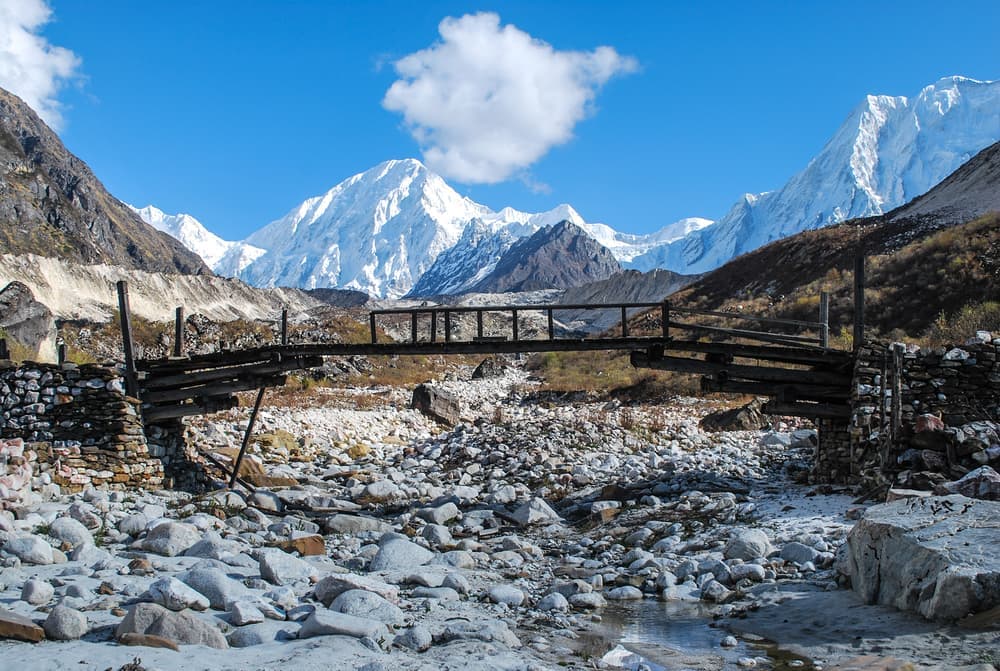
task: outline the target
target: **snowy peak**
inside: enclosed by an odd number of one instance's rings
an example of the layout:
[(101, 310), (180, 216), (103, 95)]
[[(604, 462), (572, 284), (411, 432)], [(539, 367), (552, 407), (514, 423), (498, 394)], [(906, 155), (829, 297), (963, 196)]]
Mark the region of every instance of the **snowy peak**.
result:
[(489, 209), (459, 195), (440, 178), (415, 159), (387, 161), (345, 180), (323, 194), (306, 200), (283, 217), (250, 236), (246, 241), (269, 250), (240, 274), (243, 279), (260, 286), (290, 285), (307, 288), (334, 287), (360, 290), (379, 297), (399, 297), (406, 293), (441, 253), (456, 243), (465, 227), (472, 219), (492, 214)]
[(141, 208), (128, 205), (144, 222), (174, 237), (188, 249), (199, 255), (214, 272), (225, 275), (234, 275), (265, 251), (240, 242), (227, 241), (212, 233), (196, 218), (187, 214), (167, 214), (152, 205)]

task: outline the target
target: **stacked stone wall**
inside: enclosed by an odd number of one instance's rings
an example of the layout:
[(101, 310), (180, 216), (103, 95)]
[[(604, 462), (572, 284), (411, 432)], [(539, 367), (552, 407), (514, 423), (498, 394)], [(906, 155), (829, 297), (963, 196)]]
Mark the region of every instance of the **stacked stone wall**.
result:
[[(1000, 338), (993, 340), (989, 334), (982, 333), (964, 345), (923, 350), (907, 345), (901, 358), (899, 415), (900, 423), (893, 436), (892, 419), (893, 365), (890, 343), (867, 341), (856, 356), (851, 400), (850, 447), (824, 450), (817, 454), (815, 476), (825, 481), (875, 486), (907, 479), (909, 471), (939, 474), (942, 479), (958, 478), (978, 465), (994, 464), (999, 460), (1000, 414)], [(933, 485), (936, 478), (929, 476), (927, 484)], [(939, 422), (927, 416), (941, 418)]]
[(125, 395), (121, 376), (113, 369), (98, 365), (46, 364), (27, 362), (19, 365), (4, 360), (0, 364), (0, 439), (23, 439), (27, 448), (38, 455), (36, 468), (42, 473), (48, 473), (52, 481), (69, 490), (79, 490), (91, 485), (118, 487), (140, 486), (149, 488), (162, 487), (164, 474), (162, 461), (150, 453), (137, 408), (137, 401)]

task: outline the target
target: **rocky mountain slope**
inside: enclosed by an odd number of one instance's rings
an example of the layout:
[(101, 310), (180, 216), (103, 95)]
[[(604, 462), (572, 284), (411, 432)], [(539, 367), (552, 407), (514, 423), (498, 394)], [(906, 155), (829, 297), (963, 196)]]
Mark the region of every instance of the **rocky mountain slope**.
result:
[(69, 152), (60, 140), (21, 99), (0, 88), (0, 252), (17, 254), (36, 254), (84, 263), (106, 263), (153, 272), (195, 274), (211, 272), (200, 258), (170, 236), (153, 229), (109, 193), (84, 162)]
[(563, 289), (606, 278), (621, 270), (621, 266), (610, 252), (570, 221), (563, 222), (541, 229), (529, 237), (519, 240), (510, 247), (498, 261), (493, 271), (484, 277), (473, 287), (473, 291), (490, 293), (531, 291), (554, 288)]
[(173, 320), (175, 306), (183, 306), (188, 314), (200, 313), (215, 321), (228, 321), (236, 319), (276, 319), (284, 306), (294, 315), (320, 305), (320, 301), (297, 289), (259, 289), (231, 279), (206, 275), (190, 275), (141, 271), (103, 264), (79, 264), (59, 259), (28, 254), (14, 255), (3, 253), (0, 257), (0, 289), (13, 281), (20, 281), (29, 288), (36, 300), (48, 307), (57, 319), (104, 322), (110, 319), (117, 308), (116, 282), (122, 278), (129, 283), (130, 306), (134, 314), (153, 321)]
[(170, 215), (151, 205), (142, 208), (130, 207), (143, 221), (158, 230), (168, 234), (196, 253), (216, 272), (223, 275), (232, 276), (237, 274), (266, 251), (243, 242), (227, 241), (211, 232), (195, 217), (183, 213)]
[(817, 318), (819, 291), (831, 291), (831, 320), (834, 332), (851, 323), (851, 272), (855, 255), (862, 249), (868, 257), (868, 323), (885, 334), (898, 328), (913, 336), (923, 335), (939, 316), (952, 317), (966, 306), (975, 306), (1000, 294), (1000, 142), (985, 149), (921, 198), (879, 217), (857, 219), (816, 230), (802, 232), (738, 257), (671, 297), (690, 306), (711, 309), (728, 309), (810, 320)]
[(800, 231), (814, 229), (853, 218), (880, 215), (926, 192), (988, 145), (1000, 140), (1000, 81), (985, 82), (959, 77), (947, 77), (925, 88), (914, 98), (869, 95), (852, 113), (809, 165), (778, 191), (761, 194), (746, 194), (716, 225), (696, 231), (680, 241), (651, 251), (646, 259), (640, 261), (686, 273), (706, 272), (741, 254)]

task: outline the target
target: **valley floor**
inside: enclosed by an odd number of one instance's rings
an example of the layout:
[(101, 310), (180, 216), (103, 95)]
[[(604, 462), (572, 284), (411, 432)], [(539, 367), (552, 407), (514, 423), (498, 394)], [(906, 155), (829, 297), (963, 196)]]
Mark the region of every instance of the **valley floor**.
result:
[[(714, 404), (682, 397), (659, 406), (546, 396), (516, 367), (495, 378), (471, 381), (466, 370), (435, 384), (461, 399), (465, 420), (448, 431), (408, 407), (409, 391), (399, 389), (314, 390), (310, 408), (269, 407), (262, 412), (255, 466), (270, 477), (295, 478), (296, 486), (244, 497), (224, 490), (197, 497), (178, 492), (87, 492), (22, 506), (16, 520), (0, 515), (0, 540), (29, 539), (4, 551), (0, 576), (0, 614), (11, 610), (79, 641), (0, 642), (0, 657), (23, 669), (368, 669), (464, 669), (649, 668), (682, 669), (788, 668), (831, 669), (864, 655), (882, 659), (857, 668), (892, 669), (891, 657), (923, 669), (995, 669), (1000, 632), (937, 626), (903, 613), (863, 604), (837, 581), (835, 555), (861, 511), (846, 490), (798, 484), (812, 454), (812, 433), (796, 426), (778, 425), (776, 431), (704, 433), (697, 422)], [(200, 449), (228, 458), (239, 445), (246, 409), (195, 421), (191, 436)], [(119, 645), (115, 638), (130, 631), (201, 643), (170, 649)], [(280, 544), (322, 553), (298, 558), (270, 547)]]

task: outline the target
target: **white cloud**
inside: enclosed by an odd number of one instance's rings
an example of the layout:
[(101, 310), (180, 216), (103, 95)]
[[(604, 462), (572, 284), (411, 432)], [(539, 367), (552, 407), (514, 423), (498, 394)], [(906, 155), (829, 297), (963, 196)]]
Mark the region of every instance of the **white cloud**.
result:
[(56, 96), (63, 85), (76, 75), (76, 71), (80, 64), (80, 59), (70, 50), (52, 45), (38, 32), (51, 18), (51, 10), (44, 0), (0, 0), (0, 86), (16, 94), (38, 113), (46, 123), (56, 128), (61, 126), (60, 104)]
[(622, 56), (612, 47), (602, 46), (590, 51), (559, 51), (510, 24), (501, 26), (498, 14), (482, 13), (445, 19), (439, 25), (441, 40), (428, 48), (410, 54), (394, 63), (399, 78), (388, 90), (382, 102), (386, 109), (401, 112), (411, 133), (420, 144), (427, 164), (442, 175), (468, 183), (495, 183), (504, 180), (534, 163), (553, 147), (571, 140), (574, 126), (587, 116), (598, 89), (614, 75), (635, 71), (638, 62)]

